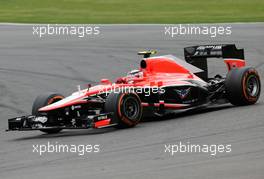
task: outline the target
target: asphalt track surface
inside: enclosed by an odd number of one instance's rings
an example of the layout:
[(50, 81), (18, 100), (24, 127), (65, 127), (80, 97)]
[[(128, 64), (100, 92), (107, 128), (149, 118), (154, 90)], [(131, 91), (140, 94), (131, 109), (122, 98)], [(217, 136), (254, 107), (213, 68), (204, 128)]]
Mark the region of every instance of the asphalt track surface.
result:
[[(100, 37), (79, 38), (62, 36), (56, 37), (48, 37), (40, 39), (32, 35), (32, 26), (0, 25), (0, 32), (0, 162), (0, 178), (26, 179), (31, 178), (50, 178), (54, 179), (79, 178), (169, 178), (185, 178), (208, 179), (216, 178), (231, 179), (262, 179), (264, 175), (264, 117), (263, 92), (257, 105), (241, 107), (234, 107), (230, 105), (210, 109), (192, 114), (184, 114), (171, 116), (161, 120), (149, 120), (140, 124), (134, 128), (123, 130), (108, 129), (100, 130), (66, 130), (58, 134), (47, 135), (38, 131), (28, 132), (5, 132), (8, 118), (30, 113), (34, 98), (39, 94), (50, 91), (60, 92), (67, 95), (76, 90), (76, 85), (97, 81), (106, 76), (112, 80), (125, 74), (129, 70), (137, 67), (140, 59), (136, 54), (137, 50), (148, 49), (158, 49), (160, 54), (171, 54), (183, 57), (183, 47), (191, 45), (217, 43), (235, 43), (244, 48), (248, 65), (255, 66), (264, 80), (264, 24), (232, 24), (232, 35), (213, 38), (204, 35), (192, 36), (178, 36), (173, 39), (163, 35), (164, 26), (142, 26), (138, 25), (120, 26), (102, 26)], [(164, 144), (178, 144), (179, 142), (197, 144), (232, 144), (232, 153), (219, 153), (215, 156), (205, 153), (176, 153), (173, 157), (164, 151)], [(71, 145), (100, 144), (100, 153), (89, 153), (79, 157), (77, 153), (46, 153), (41, 156), (33, 151), (33, 145), (40, 144), (47, 144), (47, 142)], [(223, 73), (225, 69), (221, 60), (215, 60), (210, 65), (213, 73), (219, 70)]]

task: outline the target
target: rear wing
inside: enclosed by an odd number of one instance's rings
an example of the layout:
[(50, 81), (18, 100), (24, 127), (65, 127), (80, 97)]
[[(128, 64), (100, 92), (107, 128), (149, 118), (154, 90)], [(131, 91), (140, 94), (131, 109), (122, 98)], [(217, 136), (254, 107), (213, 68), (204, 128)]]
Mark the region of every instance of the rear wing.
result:
[(237, 59), (244, 60), (244, 49), (237, 49), (235, 45), (236, 44), (222, 44), (218, 45), (207, 45), (193, 46), (184, 48), (184, 55), (186, 62), (187, 62), (205, 71), (197, 75), (206, 81), (208, 78), (207, 59), (208, 58), (214, 58), (233, 59)]
[(237, 49), (235, 45), (236, 44), (225, 44), (221, 45), (208, 45), (196, 46), (188, 47), (184, 48), (184, 51), (185, 59), (188, 60), (195, 58), (226, 58), (239, 59), (244, 60), (244, 49)]

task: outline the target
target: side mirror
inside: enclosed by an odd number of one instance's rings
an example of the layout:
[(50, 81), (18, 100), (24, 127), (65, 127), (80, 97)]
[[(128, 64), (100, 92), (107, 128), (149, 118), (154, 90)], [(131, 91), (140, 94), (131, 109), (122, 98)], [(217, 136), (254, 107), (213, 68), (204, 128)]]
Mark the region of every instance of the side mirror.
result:
[(104, 84), (112, 84), (112, 82), (108, 79), (101, 79), (101, 83)]

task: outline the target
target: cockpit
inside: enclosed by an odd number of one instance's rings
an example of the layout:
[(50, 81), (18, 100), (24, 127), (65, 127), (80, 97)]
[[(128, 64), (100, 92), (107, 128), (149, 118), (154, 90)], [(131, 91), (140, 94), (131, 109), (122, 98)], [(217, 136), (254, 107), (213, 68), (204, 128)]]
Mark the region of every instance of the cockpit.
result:
[(134, 82), (139, 80), (143, 78), (143, 72), (141, 70), (135, 69), (136, 70), (131, 70), (130, 73), (129, 71), (125, 77), (119, 78), (117, 79), (116, 83), (134, 83)]
[(135, 69), (136, 70), (131, 70), (131, 71), (127, 73), (127, 78), (131, 78), (129, 79), (133, 78), (131, 79), (136, 78), (142, 78), (143, 76), (143, 72), (139, 70)]

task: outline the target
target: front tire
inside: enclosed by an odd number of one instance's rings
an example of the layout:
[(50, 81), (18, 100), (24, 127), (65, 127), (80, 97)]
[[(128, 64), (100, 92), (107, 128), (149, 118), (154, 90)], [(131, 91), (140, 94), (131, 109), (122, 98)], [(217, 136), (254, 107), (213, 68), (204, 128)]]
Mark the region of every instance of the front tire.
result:
[[(36, 116), (40, 114), (38, 110), (43, 107), (56, 102), (64, 98), (64, 96), (60, 94), (54, 93), (50, 93), (46, 94), (43, 94), (38, 96), (35, 100), (32, 107), (32, 115), (34, 115)], [(39, 131), (41, 131), (45, 133), (50, 134), (58, 133), (63, 129), (43, 129)], [(50, 116), (48, 120), (51, 120), (51, 118)]]
[(116, 93), (112, 92), (107, 96), (106, 101), (104, 107), (105, 112), (109, 112), (113, 113), (113, 119), (112, 119), (116, 124), (117, 122), (117, 128), (124, 128), (133, 127), (139, 123), (142, 117), (142, 110), (141, 101), (139, 97), (136, 93)]
[(254, 68), (250, 67), (245, 67), (241, 68), (236, 68), (229, 71), (226, 78), (226, 83), (225, 81), (227, 99), (229, 100), (231, 104), (239, 106), (244, 105), (248, 105), (255, 104), (259, 98), (261, 90), (261, 85), (260, 78), (257, 71)]

